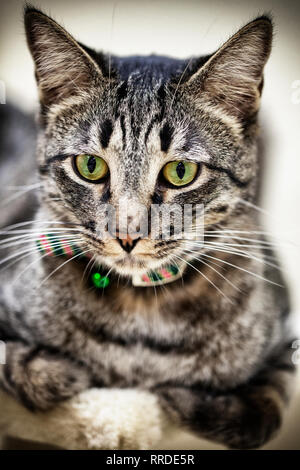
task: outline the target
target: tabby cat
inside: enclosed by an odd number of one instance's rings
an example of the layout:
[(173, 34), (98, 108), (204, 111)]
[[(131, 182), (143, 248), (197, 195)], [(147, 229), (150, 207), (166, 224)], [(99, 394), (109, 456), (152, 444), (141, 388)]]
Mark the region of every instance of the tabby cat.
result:
[[(46, 410), (84, 390), (94, 387), (147, 389), (158, 398), (162, 410), (179, 425), (199, 435), (232, 448), (254, 448), (263, 445), (280, 426), (283, 411), (290, 397), (294, 374), (291, 352), (292, 339), (286, 325), (289, 311), (288, 295), (269, 240), (261, 228), (256, 208), (260, 171), (257, 118), (263, 83), (263, 69), (271, 50), (272, 22), (268, 16), (261, 16), (246, 25), (212, 55), (186, 60), (157, 56), (119, 57), (96, 52), (78, 42), (51, 18), (33, 7), (26, 7), (25, 23), (28, 45), (34, 61), (40, 102), (37, 156), (40, 182), (38, 207), (32, 221), (26, 223), (24, 212), (15, 215), (14, 224), (2, 230), (1, 247), (3, 253), (0, 290), (0, 339), (6, 343), (6, 364), (0, 366), (1, 387), (31, 410)], [(129, 205), (128, 221), (139, 227), (139, 206), (170, 204), (204, 204), (204, 241), (191, 236), (197, 229), (194, 217), (188, 232), (180, 238), (158, 239), (151, 238), (151, 224), (147, 235), (121, 237), (122, 227), (117, 227), (117, 237), (99, 237), (99, 228), (105, 216), (104, 206), (109, 203), (119, 213), (122, 201)], [(147, 280), (145, 284), (134, 281), (137, 276)]]

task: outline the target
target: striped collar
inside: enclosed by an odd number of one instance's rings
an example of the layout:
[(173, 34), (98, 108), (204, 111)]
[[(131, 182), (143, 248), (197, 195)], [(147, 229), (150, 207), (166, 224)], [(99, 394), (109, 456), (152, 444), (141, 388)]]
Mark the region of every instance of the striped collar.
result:
[[(184, 267), (177, 265), (170, 264), (162, 268), (141, 274), (136, 274), (132, 276), (132, 285), (139, 287), (153, 287), (169, 283), (181, 278), (184, 271)], [(40, 252), (45, 256), (63, 256), (71, 258), (76, 257), (80, 258), (81, 250), (77, 245), (67, 240), (62, 239), (58, 241), (57, 238), (50, 234), (43, 234), (35, 241)], [(104, 268), (98, 265), (93, 267), (92, 271), (90, 274), (90, 280), (94, 287), (101, 289), (106, 288), (110, 283), (110, 277), (104, 274)], [(82, 254), (82, 258), (91, 259), (87, 254)]]

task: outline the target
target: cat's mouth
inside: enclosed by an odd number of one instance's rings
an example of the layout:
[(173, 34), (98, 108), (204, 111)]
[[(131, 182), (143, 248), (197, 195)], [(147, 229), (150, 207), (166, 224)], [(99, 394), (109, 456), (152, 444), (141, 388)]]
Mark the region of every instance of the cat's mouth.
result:
[(174, 244), (167, 250), (165, 246), (162, 253), (162, 247), (156, 247), (154, 241), (148, 238), (140, 239), (130, 250), (125, 243), (121, 243), (116, 239), (102, 239), (98, 241), (95, 236), (91, 237), (87, 233), (88, 243), (92, 255), (99, 265), (103, 265), (121, 275), (126, 276), (133, 276), (137, 274), (141, 274), (161, 268), (171, 263), (173, 258), (175, 245)]
[(99, 263), (107, 265), (108, 268), (114, 270), (118, 274), (125, 276), (133, 276), (137, 274), (141, 274), (158, 269), (169, 263), (167, 256), (166, 258), (162, 257), (156, 258), (155, 253), (144, 252), (136, 254), (134, 253), (123, 253), (116, 255), (112, 255), (112, 253), (107, 253), (103, 252), (98, 255)]
[(127, 254), (115, 257), (108, 255), (106, 256), (102, 254), (99, 258), (100, 262), (106, 264), (110, 268), (111, 268), (119, 274), (127, 276), (132, 276), (136, 274), (142, 274), (142, 273), (157, 269), (163, 266), (167, 262), (162, 259), (156, 259), (152, 254), (146, 253), (142, 255)]

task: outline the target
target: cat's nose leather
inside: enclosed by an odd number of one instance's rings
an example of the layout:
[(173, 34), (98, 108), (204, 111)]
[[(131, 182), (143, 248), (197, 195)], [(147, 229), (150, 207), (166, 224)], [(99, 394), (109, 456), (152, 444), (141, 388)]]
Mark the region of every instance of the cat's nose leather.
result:
[(130, 253), (136, 245), (140, 238), (141, 238), (140, 234), (135, 234), (133, 233), (129, 234), (131, 235), (127, 234), (123, 236), (119, 233), (117, 239), (117, 240), (122, 248), (128, 253)]

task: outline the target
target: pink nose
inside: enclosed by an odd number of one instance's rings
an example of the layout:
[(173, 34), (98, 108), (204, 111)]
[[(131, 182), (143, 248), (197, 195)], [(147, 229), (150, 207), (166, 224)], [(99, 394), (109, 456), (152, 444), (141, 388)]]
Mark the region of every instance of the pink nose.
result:
[(130, 253), (136, 245), (139, 240), (141, 237), (139, 233), (122, 234), (121, 232), (117, 232), (117, 240), (122, 248), (128, 253)]

